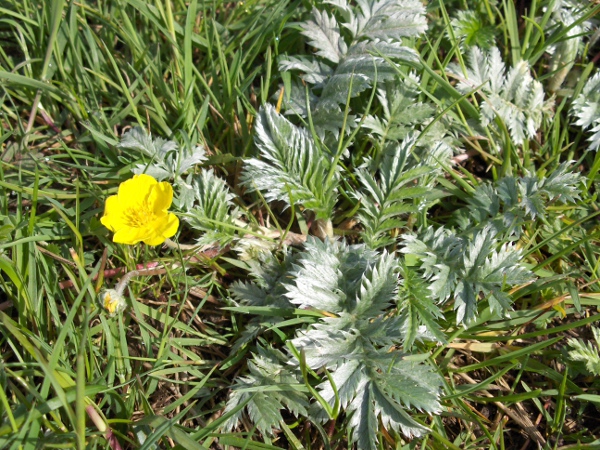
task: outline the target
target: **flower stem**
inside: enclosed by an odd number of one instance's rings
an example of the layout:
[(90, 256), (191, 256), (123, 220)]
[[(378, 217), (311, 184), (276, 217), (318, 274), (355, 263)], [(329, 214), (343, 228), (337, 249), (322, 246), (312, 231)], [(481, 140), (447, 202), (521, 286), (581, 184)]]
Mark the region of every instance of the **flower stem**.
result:
[(114, 289), (119, 295), (123, 295), (125, 289), (132, 278), (138, 276), (153, 275), (157, 275), (166, 273), (167, 271), (164, 267), (160, 266), (158, 267), (144, 269), (134, 270), (127, 273), (121, 278), (117, 284)]

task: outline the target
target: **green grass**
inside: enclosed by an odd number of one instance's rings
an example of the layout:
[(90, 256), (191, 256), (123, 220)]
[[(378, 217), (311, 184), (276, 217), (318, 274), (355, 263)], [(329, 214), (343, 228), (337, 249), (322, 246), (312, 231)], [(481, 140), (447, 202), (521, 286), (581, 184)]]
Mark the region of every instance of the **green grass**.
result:
[[(105, 202), (141, 159), (116, 147), (123, 132), (137, 125), (163, 138), (206, 147), (209, 166), (227, 181), (248, 220), (280, 231), (307, 232), (306, 217), (292, 207), (291, 213), (248, 193), (238, 184), (244, 158), (256, 155), (252, 124), (261, 104), (275, 103), (290, 75), (278, 72), (278, 56), (312, 53), (296, 23), (309, 17), (311, 1), (252, 0), (241, 2), (184, 0), (0, 1), (0, 140), (2, 151), (0, 169), (0, 448), (117, 448), (158, 448), (335, 449), (349, 446), (343, 417), (323, 425), (289, 415), (274, 436), (262, 436), (250, 421), (242, 422), (234, 433), (223, 433), (225, 402), (234, 380), (246, 373), (251, 343), (232, 352), (232, 346), (245, 331), (251, 316), (228, 308), (230, 283), (247, 278), (246, 265), (231, 249), (207, 249), (196, 255), (193, 250), (113, 244), (111, 233), (99, 223)], [(439, 181), (451, 196), (448, 204), (437, 206), (435, 217), (416, 214), (408, 222), (417, 225), (442, 224), (483, 179), (496, 180), (507, 174), (549, 173), (569, 159), (586, 178), (577, 204), (553, 204), (546, 218), (528, 222), (518, 244), (525, 252), (525, 262), (539, 278), (512, 293), (514, 311), (501, 320), (484, 307), (469, 328), (455, 326), (452, 306), (445, 306), (443, 328), (449, 344), (421, 346), (444, 379), (441, 416), (416, 415), (432, 432), (413, 441), (381, 429), (380, 448), (429, 448), (521, 448), (528, 438), (546, 449), (600, 448), (600, 423), (596, 418), (598, 382), (566, 357), (566, 338), (591, 339), (590, 327), (599, 320), (600, 261), (597, 189), (600, 156), (585, 150), (587, 136), (569, 115), (570, 104), (591, 76), (597, 47), (586, 46), (552, 104), (553, 116), (544, 120), (536, 138), (514, 146), (505, 126), (476, 128), (482, 96), (461, 94), (446, 69), (452, 61), (466, 67), (458, 37), (446, 31), (454, 13), (471, 2), (447, 0), (428, 4), (429, 31), (414, 43), (420, 54), (421, 101), (430, 100), (461, 132), (457, 139), (470, 155), (465, 165), (449, 167)], [(566, 30), (544, 35), (546, 1), (532, 1), (530, 10), (517, 9), (522, 2), (484, 0), (477, 5), (480, 20), (491, 26), (508, 66), (525, 58), (539, 81), (549, 80), (547, 47), (566, 38)], [(160, 274), (136, 277), (129, 285), (126, 311), (112, 318), (103, 310), (98, 294), (139, 264), (159, 262), (169, 269)], [(343, 221), (354, 217), (358, 205), (345, 190), (336, 207), (335, 232), (356, 241), (359, 227), (343, 227)], [(352, 145), (352, 162), (374, 150), (360, 133)], [(285, 340), (294, 330), (276, 328), (260, 339)], [(177, 237), (181, 243), (193, 243), (198, 235), (185, 225)], [(347, 161), (345, 185), (356, 184)], [(312, 319), (297, 315), (290, 327)], [(596, 6), (584, 18), (599, 13)]]

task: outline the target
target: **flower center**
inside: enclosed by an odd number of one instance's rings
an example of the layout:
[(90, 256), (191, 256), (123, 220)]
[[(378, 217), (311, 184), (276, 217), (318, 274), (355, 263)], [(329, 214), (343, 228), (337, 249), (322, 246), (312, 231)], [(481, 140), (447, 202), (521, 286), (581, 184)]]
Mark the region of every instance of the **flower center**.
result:
[(124, 211), (125, 220), (130, 227), (136, 228), (140, 228), (148, 224), (152, 219), (152, 214), (145, 201), (136, 208), (129, 208)]

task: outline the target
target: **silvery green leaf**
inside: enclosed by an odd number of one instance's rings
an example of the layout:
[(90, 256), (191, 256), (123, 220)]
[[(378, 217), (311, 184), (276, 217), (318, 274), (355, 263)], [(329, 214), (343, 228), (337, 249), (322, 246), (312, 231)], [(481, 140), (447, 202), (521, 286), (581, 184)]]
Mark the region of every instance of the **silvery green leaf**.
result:
[[(421, 357), (417, 362), (407, 354), (389, 350), (403, 345), (402, 320), (390, 312), (397, 295), (398, 279), (396, 258), (386, 253), (381, 254), (362, 245), (349, 245), (343, 242), (308, 238), (302, 252), (287, 252), (282, 261), (266, 257), (264, 264), (257, 264), (253, 270), (254, 282), (245, 284), (236, 283), (232, 289), (235, 298), (241, 303), (277, 305), (277, 296), (298, 306), (331, 312), (309, 325), (297, 330), (291, 344), (302, 356), (307, 366), (315, 370), (326, 368), (331, 378), (322, 378), (317, 388), (324, 400), (334, 406), (336, 392), (347, 417), (350, 437), (361, 448), (376, 448), (379, 422), (392, 430), (404, 433), (407, 437), (419, 435), (425, 431), (410, 416), (409, 408), (418, 408), (429, 413), (438, 413), (441, 379)], [(294, 351), (285, 356), (259, 348), (262, 353), (248, 361), (249, 375), (235, 385), (225, 412), (231, 411), (243, 401), (248, 402), (246, 409), (251, 420), (265, 433), (277, 424), (283, 406), (295, 413), (303, 411), (305, 397), (298, 392), (294, 380), (299, 378), (300, 364)], [(316, 420), (327, 420), (327, 413), (318, 402), (313, 402), (309, 414)], [(275, 317), (264, 326), (277, 326), (282, 318)], [(229, 427), (236, 425), (239, 414), (227, 423)], [(396, 173), (393, 167), (389, 169), (390, 178)], [(261, 330), (254, 330), (254, 337)], [(291, 401), (284, 400), (291, 395)]]
[(368, 116), (363, 122), (363, 127), (370, 129), (383, 140), (402, 140), (415, 130), (416, 126), (430, 119), (434, 111), (432, 105), (420, 103), (417, 98), (419, 92), (417, 88), (418, 80), (410, 76), (402, 80), (387, 81), (382, 88), (377, 89), (377, 97), (383, 109), (383, 117), (377, 116)]
[(582, 177), (580, 173), (570, 171), (570, 167), (575, 161), (566, 161), (546, 177), (542, 178), (539, 183), (540, 189), (543, 193), (547, 195), (550, 201), (557, 199), (563, 203), (574, 202), (579, 198), (580, 188)]
[(391, 304), (397, 290), (398, 282), (398, 277), (397, 272), (398, 266), (394, 255), (388, 254), (384, 251), (376, 265), (369, 267), (362, 278), (359, 293), (354, 308), (349, 312), (358, 316), (372, 315), (372, 317), (377, 316), (385, 311)]
[(599, 350), (589, 342), (585, 343), (584, 341), (575, 339), (570, 339), (566, 342), (573, 349), (568, 352), (569, 359), (576, 361), (583, 362), (588, 372), (594, 376), (600, 376), (600, 361)]
[(321, 254), (321, 260), (317, 261), (306, 260), (302, 261), (302, 268), (296, 271), (295, 284), (288, 287), (288, 292), (286, 295), (290, 302), (301, 308), (307, 308), (311, 307), (326, 311), (335, 313), (343, 309), (343, 304), (346, 300), (346, 294), (338, 288), (341, 278), (345, 275), (336, 267), (340, 264), (335, 254)]
[[(438, 140), (431, 145), (426, 145), (422, 147), (424, 151), (420, 156), (423, 165), (431, 168), (438, 174), (442, 172), (443, 168), (448, 166), (455, 152), (455, 148), (454, 148), (446, 142), (442, 140)], [(430, 132), (425, 135), (429, 136)], [(458, 151), (461, 152), (460, 148)]]
[(196, 165), (203, 163), (207, 159), (205, 150), (203, 146), (197, 145), (189, 152), (184, 152), (177, 161), (177, 170), (178, 174), (183, 174)]
[(234, 219), (238, 214), (232, 201), (234, 196), (229, 190), (224, 180), (216, 176), (212, 170), (202, 169), (200, 173), (193, 176), (191, 182), (195, 195), (195, 204), (186, 214), (186, 219), (191, 227), (204, 233), (198, 240), (199, 244), (209, 245), (217, 243), (222, 246), (227, 245), (235, 236)]
[[(363, 319), (358, 321), (351, 316), (346, 318), (346, 322), (352, 324), (351, 326), (355, 326), (359, 333), (368, 344), (374, 348), (390, 348), (400, 342), (404, 342), (405, 336), (402, 330), (402, 319), (398, 316), (385, 317), (384, 313), (375, 318), (368, 320)], [(345, 318), (342, 315), (342, 320)]]
[(334, 6), (343, 18), (343, 22), (349, 22), (350, 18), (354, 13), (352, 7), (349, 5), (347, 0), (324, 0), (323, 3), (328, 4)]
[(196, 165), (206, 161), (205, 149), (200, 145), (190, 148), (185, 147), (180, 148), (176, 141), (167, 141), (160, 138), (152, 139), (150, 134), (146, 133), (146, 131), (139, 127), (135, 127), (123, 135), (119, 148), (137, 151), (149, 157), (150, 161), (146, 164), (137, 164), (133, 172), (137, 174), (145, 173), (152, 176), (158, 180), (172, 179), (176, 179)]
[[(303, 34), (310, 38), (309, 44), (317, 50), (313, 61), (292, 57), (280, 61), (280, 70), (297, 70), (302, 72), (301, 78), (314, 86), (313, 94), (318, 97), (318, 101), (311, 103), (311, 109), (315, 109), (313, 116), (315, 128), (322, 140), (330, 132), (336, 140), (342, 134), (349, 132), (348, 128), (341, 130), (344, 125), (352, 124), (354, 120), (339, 120), (340, 112), (338, 105), (345, 105), (348, 99), (356, 97), (377, 83), (396, 78), (399, 69), (388, 60), (407, 60), (417, 64), (419, 59), (416, 51), (402, 44), (401, 39), (408, 36), (415, 36), (426, 30), (425, 9), (418, 0), (382, 0), (376, 1), (360, 0), (355, 7), (351, 6), (344, 0), (333, 0), (325, 3), (335, 6), (335, 10), (322, 11), (314, 8), (312, 21), (301, 24)], [(306, 115), (305, 106), (294, 105), (294, 110), (299, 111), (302, 116)], [(340, 31), (340, 26), (350, 31), (351, 39), (345, 38)], [(328, 111), (336, 113), (334, 119), (332, 115), (318, 113)]]
[(277, 308), (285, 308), (292, 309), (295, 307), (276, 289), (270, 289), (261, 287), (254, 283), (235, 282), (230, 289), (235, 299), (236, 299), (242, 304), (254, 306), (265, 306)]
[(403, 359), (399, 352), (379, 352), (365, 355), (363, 372), (355, 385), (355, 395), (347, 407), (347, 411), (352, 414), (349, 421), (349, 427), (352, 433), (352, 441), (356, 442), (359, 448), (377, 448), (377, 417), (381, 419), (382, 424), (409, 437), (422, 435), (427, 429), (417, 424), (407, 412), (406, 407), (414, 406), (430, 413), (439, 413), (441, 406), (439, 402), (439, 389), (443, 380), (427, 365)]
[(180, 209), (186, 210), (188, 211), (193, 208), (193, 206), (196, 200), (196, 192), (193, 185), (192, 178), (192, 173), (184, 180), (180, 178), (177, 184), (177, 188), (179, 189), (179, 195), (174, 201)]
[(384, 0), (368, 1), (362, 0), (357, 2), (359, 6), (359, 11), (354, 21), (347, 25), (358, 39), (365, 38), (387, 40), (399, 40), (405, 37), (421, 35), (427, 28), (424, 5), (419, 0)]
[[(331, 373), (332, 379), (338, 395), (341, 408), (346, 408), (350, 402), (354, 397), (359, 385), (364, 382), (366, 375), (364, 372), (365, 367), (359, 359), (349, 359), (339, 363)], [(332, 383), (326, 378), (319, 386), (319, 393), (325, 400), (333, 406), (335, 398), (335, 394)]]
[[(345, 134), (349, 134), (355, 126), (356, 120), (355, 116), (349, 113), (347, 117), (338, 104), (327, 104), (320, 102), (318, 97), (310, 90), (307, 91), (306, 87), (301, 84), (296, 80), (292, 80), (290, 96), (284, 95), (282, 106), (285, 111), (285, 115), (296, 115), (302, 117), (308, 117), (307, 107), (310, 107), (311, 111), (312, 120), (316, 134), (322, 142), (326, 142), (329, 136), (333, 136), (335, 143), (339, 137), (341, 131), (345, 123)], [(322, 148), (329, 156), (333, 156), (332, 152), (327, 148)], [(308, 95), (308, 106), (307, 103), (307, 93)], [(303, 75), (302, 79), (307, 79)], [(331, 148), (335, 148), (334, 144)]]
[(545, 211), (545, 204), (541, 195), (539, 195), (538, 177), (528, 176), (522, 178), (518, 184), (519, 193), (521, 197), (521, 201), (520, 203), (527, 214), (534, 218)]
[(370, 130), (376, 134), (382, 137), (387, 137), (388, 129), (388, 125), (386, 120), (377, 116), (369, 115), (364, 119), (361, 126)]
[[(301, 78), (307, 82), (318, 86), (322, 85), (331, 75), (333, 72), (332, 68), (318, 60), (314, 59), (310, 59), (302, 56), (297, 57), (291, 56), (284, 56), (279, 61), (279, 70), (283, 72), (295, 70), (302, 72)], [(305, 103), (305, 94), (304, 89), (301, 90), (302, 98), (302, 103)]]
[(456, 292), (456, 288), (459, 277), (457, 271), (452, 270), (451, 265), (443, 262), (439, 262), (436, 264), (426, 265), (431, 273), (430, 281), (432, 282), (430, 285), (430, 289), (435, 298), (439, 299), (440, 301), (444, 301), (451, 297), (452, 294)]
[(338, 314), (344, 312), (352, 313), (360, 299), (360, 292), (362, 283), (370, 269), (379, 259), (378, 255), (362, 245), (348, 246), (342, 242), (327, 240), (323, 242), (317, 239), (308, 237), (305, 247), (305, 251), (298, 258), (296, 267), (292, 274), (294, 278), (294, 283), (288, 286), (287, 296), (292, 303), (304, 308), (313, 308)]
[(398, 219), (403, 214), (418, 211), (419, 205), (412, 200), (419, 197), (422, 201), (433, 200), (439, 197), (439, 192), (427, 185), (415, 186), (414, 181), (418, 179), (423, 180), (426, 175), (432, 172), (431, 168), (415, 161), (409, 162), (411, 153), (418, 136), (415, 132), (400, 143), (387, 146), (381, 159), (378, 173), (373, 174), (365, 167), (359, 168), (356, 173), (361, 185), (361, 190), (354, 195), (361, 201), (361, 206), (358, 216), (365, 230), (361, 233), (366, 244), (373, 248), (377, 248), (391, 244), (395, 241), (389, 236), (389, 232), (395, 228), (401, 228), (404, 223)]
[(466, 200), (468, 212), (460, 210), (455, 213), (455, 221), (462, 223), (461, 228), (466, 229), (474, 224), (480, 228), (487, 225), (492, 226), (496, 232), (517, 236), (521, 235), (521, 227), (528, 218), (544, 217), (551, 202), (558, 201), (562, 203), (573, 202), (579, 197), (581, 179), (581, 175), (572, 171), (570, 167), (573, 162), (564, 162), (558, 168), (542, 177), (531, 175), (520, 177), (503, 177), (495, 183), (486, 182), (477, 186), (472, 196)]
[(581, 93), (573, 102), (572, 106), (571, 113), (577, 117), (575, 124), (581, 127), (585, 130), (589, 129), (593, 133), (588, 140), (590, 143), (588, 148), (591, 150), (597, 150), (600, 146), (600, 72), (596, 72), (585, 84)]
[(477, 316), (477, 306), (478, 294), (474, 289), (472, 284), (466, 283), (462, 280), (459, 279), (454, 290), (455, 295), (454, 308), (456, 312), (456, 323), (469, 323)]
[(374, 254), (367, 252), (361, 246), (348, 247), (343, 243), (327, 240), (323, 242), (309, 237), (306, 242), (305, 251), (300, 257), (293, 273), (294, 277), (294, 283), (288, 286), (287, 296), (292, 303), (304, 308), (314, 308), (334, 313), (349, 311), (355, 301), (355, 297), (364, 273), (374, 260)]
[[(325, 102), (317, 102), (312, 111), (312, 117), (316, 132), (323, 142), (327, 136), (326, 132), (331, 133), (335, 140), (339, 139), (340, 133), (349, 135), (356, 126), (356, 116), (349, 114), (345, 118), (344, 113), (337, 103)], [(326, 152), (333, 157), (331, 150)], [(344, 126), (344, 119), (346, 128), (342, 130)], [(348, 155), (344, 154), (345, 158)]]
[(339, 104), (345, 104), (349, 98), (355, 97), (370, 87), (370, 82), (369, 77), (358, 72), (342, 73), (337, 73), (329, 78), (325, 86), (319, 103), (331, 110)]
[(259, 260), (262, 255), (271, 253), (279, 248), (280, 244), (275, 241), (252, 237), (245, 237), (237, 240), (233, 248), (236, 252), (240, 261), (246, 261)]
[(256, 261), (247, 261), (251, 267), (250, 275), (253, 282), (242, 282), (238, 281), (234, 282), (230, 288), (233, 298), (241, 304), (255, 306), (271, 306), (291, 309), (295, 307), (289, 301), (285, 295), (287, 292), (287, 286), (291, 283), (289, 274), (293, 269), (299, 254), (289, 252), (285, 253), (282, 261), (270, 253), (260, 253)]
[(421, 436), (427, 433), (429, 430), (417, 422), (397, 403), (392, 399), (376, 385), (373, 385), (373, 396), (375, 407), (375, 413), (381, 417), (382, 425), (388, 429), (398, 430), (408, 438)]
[(516, 145), (522, 144), (524, 140), (533, 138), (541, 123), (543, 114), (547, 112), (544, 101), (544, 92), (542, 84), (531, 76), (529, 66), (526, 61), (520, 61), (513, 67), (507, 70), (500, 53), (496, 47), (492, 47), (488, 52), (484, 52), (477, 47), (473, 45), (468, 56), (468, 67), (465, 73), (455, 64), (448, 67), (460, 81), (457, 87), (461, 92), (468, 92), (474, 89), (480, 89), (485, 95), (481, 107), (481, 123), (485, 126), (492, 124), (496, 117), (502, 119), (508, 128), (512, 139)]
[(330, 158), (318, 149), (307, 129), (297, 127), (275, 111), (273, 107), (267, 104), (263, 107), (257, 120), (255, 140), (260, 152), (262, 159), (253, 158), (247, 161), (242, 177), (243, 182), (250, 190), (261, 190), (267, 201), (280, 200), (290, 205), (292, 202), (303, 205), (316, 213), (317, 218), (330, 218), (336, 201), (338, 172), (336, 169), (331, 183), (323, 183), (328, 179), (331, 162)]
[[(295, 415), (306, 415), (308, 404), (306, 396), (300, 388), (299, 372), (285, 365), (286, 357), (278, 350), (258, 346), (258, 351), (248, 363), (250, 374), (245, 377), (238, 377), (229, 398), (223, 414), (226, 415), (244, 403), (248, 416), (261, 432), (267, 435), (272, 435), (272, 429), (278, 427), (283, 418), (280, 410), (287, 409)], [(230, 432), (237, 424), (241, 418), (244, 410), (242, 409), (228, 419), (222, 427)]]
[(358, 387), (355, 397), (349, 405), (347, 411), (351, 414), (348, 425), (351, 431), (351, 442), (356, 443), (357, 448), (368, 450), (377, 450), (377, 435), (379, 426), (373, 405), (373, 399), (371, 387), (371, 382), (364, 380), (363, 382)]
[(168, 170), (159, 166), (158, 164), (152, 164), (148, 165), (144, 164), (137, 164), (132, 172), (137, 175), (141, 174), (145, 174), (149, 175), (153, 177), (157, 180), (162, 181), (171, 177), (172, 177), (172, 173)]
[(472, 46), (468, 54), (468, 65), (466, 69), (466, 73), (463, 73), (460, 67), (456, 64), (452, 64), (448, 67), (460, 80), (457, 87), (461, 92), (465, 93), (480, 87), (488, 89), (489, 92), (499, 92), (502, 87), (506, 69), (499, 50), (494, 46), (486, 53), (476, 46)]
[(441, 406), (439, 402), (439, 389), (442, 383), (442, 378), (433, 369), (430, 365), (404, 359), (402, 354), (394, 351), (383, 355), (379, 358), (373, 360), (374, 366), (377, 370), (372, 373), (372, 378), (374, 382), (381, 391), (386, 393), (388, 397), (408, 408), (414, 407), (418, 409), (435, 415), (441, 411)]
[(594, 376), (600, 376), (600, 330), (596, 327), (591, 327), (595, 341), (596, 341), (594, 345), (591, 341), (586, 342), (580, 339), (571, 338), (567, 340), (567, 345), (572, 348), (568, 352), (568, 357), (573, 361), (583, 362), (588, 372)]
[[(419, 55), (417, 51), (404, 45), (398, 41), (373, 40), (375, 41), (362, 41), (355, 44), (348, 50), (348, 57), (357, 57), (370, 55), (395, 60), (406, 61), (416, 63), (419, 61)], [(384, 74), (377, 79), (381, 80), (390, 78), (396, 73), (393, 67), (388, 64), (383, 64), (383, 60), (378, 60), (377, 69)]]
[(339, 330), (332, 330), (325, 327), (322, 326), (318, 327), (314, 327), (304, 332), (300, 332), (292, 342), (296, 348), (303, 351), (306, 359), (306, 364), (313, 369), (317, 369), (334, 365), (343, 360), (353, 353), (356, 349), (358, 336), (351, 332)]
[[(487, 184), (481, 185), (481, 191), (487, 191), (487, 196), (489, 199), (490, 204), (494, 202), (494, 207), (490, 212), (492, 216), (499, 212), (499, 199), (508, 207), (513, 207), (519, 203), (519, 185), (516, 178), (508, 176), (509, 177), (504, 177), (498, 181), (496, 191), (491, 184)], [(477, 195), (477, 191), (475, 195)]]
[(505, 243), (501, 245), (494, 227), (488, 224), (482, 228), (475, 228), (473, 237), (459, 237), (442, 228), (434, 232), (429, 231), (420, 239), (410, 235), (403, 237), (407, 246), (400, 251), (420, 257), (425, 280), (432, 281), (430, 288), (432, 296), (442, 302), (454, 296), (454, 307), (457, 312), (457, 323), (473, 321), (477, 313), (477, 303), (480, 298), (488, 298), (492, 310), (504, 314), (510, 305), (510, 298), (502, 291), (507, 287), (527, 282), (534, 279), (534, 275), (520, 264), (521, 255), (512, 244)]
[[(283, 420), (280, 410), (283, 409), (283, 405), (275, 397), (271, 392), (264, 392), (258, 391), (253, 393), (246, 407), (248, 415), (253, 424), (255, 424), (259, 431), (268, 435), (273, 435), (273, 428), (278, 428), (279, 422)], [(256, 382), (252, 384), (256, 387)]]
[(316, 54), (334, 63), (338, 63), (347, 50), (347, 46), (341, 37), (339, 27), (334, 16), (330, 16), (327, 12), (321, 12), (317, 9), (313, 7), (313, 20), (300, 24), (303, 29), (302, 34), (309, 38), (309, 45), (317, 49)]
[(427, 283), (412, 267), (402, 266), (402, 273), (401, 282), (398, 294), (398, 308), (401, 314), (402, 326), (402, 330), (404, 334), (404, 349), (411, 349), (415, 341), (419, 340), (426, 332), (439, 342), (446, 343), (446, 338), (444, 334), (440, 329), (439, 321), (443, 316), (442, 312), (432, 299), (430, 291)]
[(118, 146), (119, 148), (126, 149), (131, 149), (145, 154), (148, 156), (153, 157), (156, 155), (162, 157), (169, 151), (171, 151), (177, 148), (177, 144), (172, 141), (166, 141), (160, 138), (153, 140), (150, 134), (146, 132), (143, 128), (137, 126), (124, 133)]

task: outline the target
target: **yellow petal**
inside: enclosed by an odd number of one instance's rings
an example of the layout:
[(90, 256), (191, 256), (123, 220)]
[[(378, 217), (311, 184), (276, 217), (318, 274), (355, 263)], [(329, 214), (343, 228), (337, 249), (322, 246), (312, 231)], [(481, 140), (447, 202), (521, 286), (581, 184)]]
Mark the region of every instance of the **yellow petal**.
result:
[(161, 245), (168, 238), (172, 237), (177, 232), (179, 224), (179, 219), (174, 214), (170, 213), (156, 220), (147, 227), (153, 232), (142, 241), (148, 245)]
[(157, 182), (152, 176), (145, 174), (138, 175), (135, 175), (130, 179), (122, 183), (119, 188), (118, 193), (119, 203), (123, 209), (133, 208), (137, 208), (144, 203), (149, 196), (151, 191)]
[(142, 228), (136, 228), (127, 226), (120, 229), (114, 234), (113, 238), (113, 242), (126, 244), (133, 245), (148, 238), (150, 234), (146, 227)]
[(160, 235), (154, 235), (154, 236), (144, 239), (143, 242), (148, 245), (152, 246), (156, 246), (162, 244), (166, 239), (164, 236)]
[(110, 197), (106, 200), (104, 216), (100, 220), (103, 225), (114, 232), (126, 225), (123, 222), (124, 218), (123, 214), (123, 210), (119, 202), (118, 197), (119, 196), (115, 195)]
[(175, 235), (178, 229), (179, 225), (179, 218), (172, 213), (169, 213), (167, 218), (167, 222), (165, 227), (162, 232), (162, 234), (165, 238), (169, 238)]
[(153, 187), (148, 198), (148, 205), (151, 210), (156, 214), (167, 210), (171, 206), (173, 195), (173, 190), (171, 185), (167, 182), (160, 182), (153, 186)]

